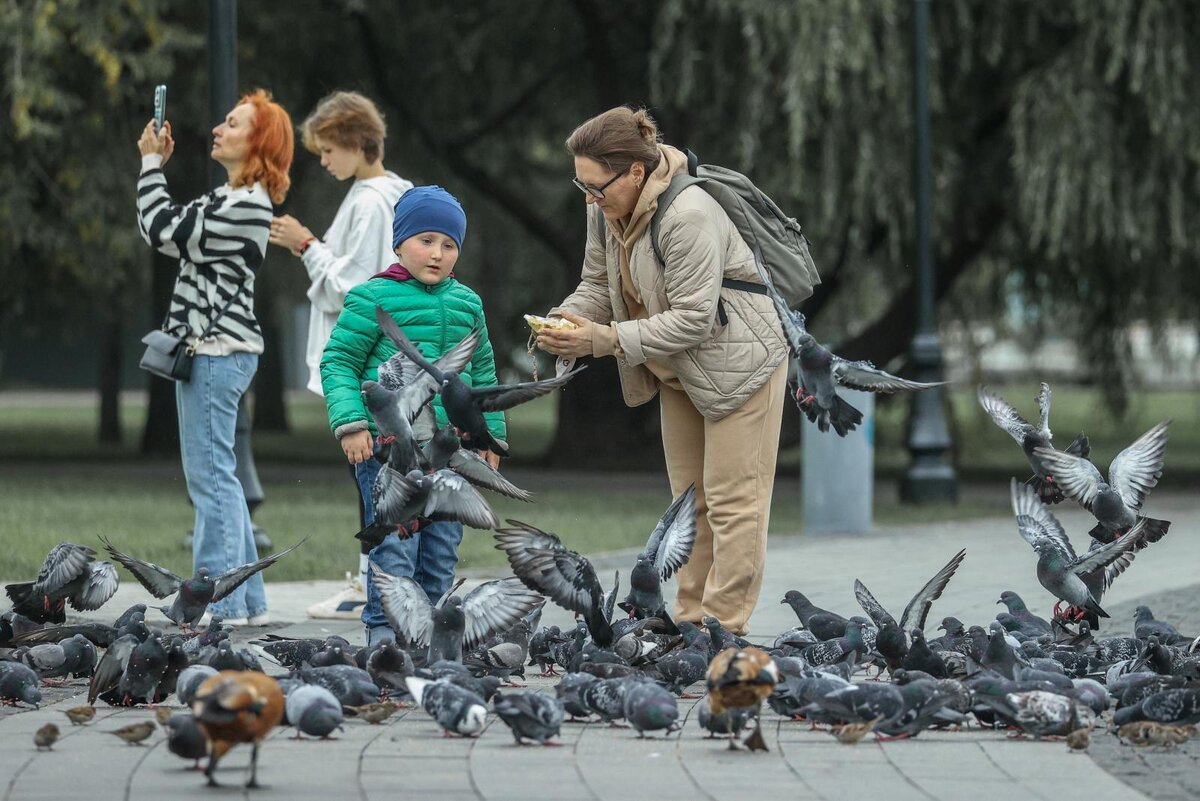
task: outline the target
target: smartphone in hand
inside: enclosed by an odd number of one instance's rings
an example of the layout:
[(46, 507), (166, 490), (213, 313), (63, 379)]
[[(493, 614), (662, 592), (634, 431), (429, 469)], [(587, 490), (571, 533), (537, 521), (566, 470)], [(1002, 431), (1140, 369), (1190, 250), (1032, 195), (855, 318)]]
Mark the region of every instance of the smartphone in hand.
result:
[(157, 85), (155, 89), (154, 100), (154, 109), (155, 133), (160, 133), (165, 119), (165, 113), (166, 95), (167, 89), (166, 85)]

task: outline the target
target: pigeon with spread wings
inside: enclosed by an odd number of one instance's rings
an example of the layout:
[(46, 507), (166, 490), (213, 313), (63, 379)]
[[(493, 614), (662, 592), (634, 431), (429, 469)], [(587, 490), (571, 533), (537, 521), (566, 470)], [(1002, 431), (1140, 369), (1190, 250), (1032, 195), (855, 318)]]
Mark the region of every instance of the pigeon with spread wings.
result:
[(1088, 533), (1101, 543), (1109, 543), (1129, 530), (1137, 522), (1143, 522), (1140, 547), (1163, 538), (1170, 527), (1170, 521), (1144, 517), (1140, 513), (1146, 497), (1162, 475), (1167, 439), (1167, 429), (1172, 422), (1168, 419), (1156, 425), (1119, 453), (1111, 462), (1107, 482), (1089, 459), (1044, 448), (1035, 448), (1035, 455), (1050, 467), (1063, 491), (1095, 516), (1098, 522)]
[(6, 592), (12, 603), (13, 612), (38, 623), (65, 623), (65, 608), (67, 604), (79, 611), (90, 611), (98, 609), (111, 598), (118, 588), (119, 580), (116, 569), (111, 563), (95, 560), (96, 551), (90, 547), (64, 542), (54, 547), (44, 560), (36, 580), (5, 585)]
[(934, 600), (938, 599), (965, 557), (965, 549), (960, 551), (914, 595), (904, 610), (899, 623), (879, 603), (861, 581), (855, 580), (855, 595), (860, 605), (879, 629), (876, 639), (876, 650), (885, 657), (889, 670), (893, 672), (900, 667), (908, 651), (907, 633), (913, 628), (924, 630), (927, 616)]
[(427, 665), (442, 659), (461, 663), (464, 646), (470, 650), (496, 633), (510, 629), (542, 601), (542, 597), (513, 578), (495, 580), (483, 583), (462, 598), (453, 594), (435, 606), (414, 579), (387, 574), (377, 565), (373, 565), (372, 579), (380, 593), (383, 610), (393, 630), (412, 645), (429, 645)]
[(696, 539), (696, 524), (695, 485), (691, 484), (673, 501), (656, 525), (630, 574), (630, 591), (619, 606), (633, 617), (642, 618), (658, 616), (669, 623), (668, 633), (675, 634), (677, 630), (667, 613), (661, 591), (661, 581), (667, 580), (689, 560)]
[(868, 392), (888, 394), (904, 391), (922, 391), (941, 386), (945, 382), (923, 383), (900, 378), (878, 368), (867, 361), (851, 361), (841, 358), (824, 347), (807, 331), (805, 314), (790, 308), (771, 282), (768, 273), (762, 266), (761, 257), (756, 253), (768, 292), (774, 302), (789, 349), (798, 362), (799, 382), (794, 394), (798, 408), (825, 433), (832, 426), (839, 436), (845, 436), (862, 422), (862, 413), (837, 394), (837, 385)]
[(173, 605), (160, 607), (160, 611), (170, 620), (182, 627), (189, 628), (197, 625), (210, 605), (223, 599), (254, 575), (272, 565), (304, 543), (306, 538), (287, 549), (254, 562), (235, 567), (214, 576), (203, 566), (198, 568), (192, 578), (186, 579), (165, 568), (123, 553), (102, 537), (106, 549), (112, 558), (130, 571), (139, 582), (155, 597), (161, 599), (177, 593)]
[(464, 382), (460, 376), (461, 369), (443, 368), (429, 362), (395, 322), (378, 306), (375, 313), (381, 329), (399, 350), (434, 378), (440, 389), (443, 407), (449, 419), (473, 448), (508, 455), (508, 447), (494, 439), (487, 427), (484, 412), (502, 411), (545, 395), (565, 385), (579, 370), (552, 379), (508, 385), (473, 387)]
[[(977, 397), (982, 407), (999, 427), (1011, 436), (1021, 447), (1035, 474), (1025, 482), (1034, 486), (1043, 502), (1050, 504), (1061, 502), (1065, 496), (1055, 481), (1051, 470), (1035, 452), (1037, 448), (1052, 448), (1052, 434), (1048, 423), (1051, 400), (1051, 392), (1049, 384), (1042, 382), (1036, 399), (1039, 407), (1039, 421), (1036, 427), (1017, 412), (1013, 406), (984, 386), (978, 388)], [(1066, 453), (1087, 457), (1091, 451), (1088, 437), (1081, 432), (1066, 449)]]

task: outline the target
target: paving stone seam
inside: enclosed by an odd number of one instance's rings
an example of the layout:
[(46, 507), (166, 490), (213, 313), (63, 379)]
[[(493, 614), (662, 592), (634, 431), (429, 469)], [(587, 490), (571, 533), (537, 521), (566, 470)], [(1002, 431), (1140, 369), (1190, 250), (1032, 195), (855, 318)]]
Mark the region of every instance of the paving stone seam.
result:
[(787, 751), (783, 746), (783, 741), (780, 737), (780, 733), (785, 719), (781, 716), (777, 719), (775, 733), (775, 746), (789, 771), (813, 796), (821, 801), (826, 801), (826, 797), (811, 784), (807, 780), (803, 773), (799, 771), (790, 758)]
[[(35, 752), (15, 771), (7, 786), (3, 797), (4, 801), (10, 801), (13, 790), (20, 777), (39, 755)], [(73, 724), (57, 739), (61, 742), (63, 740), (81, 733), (97, 723), (119, 714), (119, 710), (114, 710), (109, 714), (97, 719), (91, 724), (77, 726)], [(77, 695), (63, 700), (73, 702), (82, 696)], [(47, 708), (55, 707), (64, 702), (59, 702), (46, 705)]]
[(874, 744), (879, 750), (886, 761), (899, 776), (919, 793), (932, 801), (938, 801), (937, 797), (928, 790), (921, 784), (907, 774), (892, 758), (889, 752), (889, 748), (881, 741), (876, 739)]
[(682, 770), (699, 792), (712, 801), (718, 801), (715, 797), (707, 791), (689, 766), (688, 761), (683, 757), (682, 748), (682, 739), (684, 731), (693, 711), (697, 709), (697, 703), (692, 703), (688, 708), (680, 727), (675, 734), (675, 756)]
[(470, 785), (472, 791), (477, 799), (483, 800), (485, 797), (481, 789), (476, 781), (474, 772), (472, 769), (472, 760), (474, 756), (476, 746), (482, 738), (492, 727), (495, 723), (497, 716), (493, 714), (487, 716), (485, 726), (476, 736), (469, 738), (470, 742), (464, 762), (466, 772)]
[(165, 739), (156, 738), (154, 744), (147, 746), (143, 746), (143, 752), (130, 769), (125, 782), (124, 801), (130, 801), (132, 793), (133, 782), (138, 771), (151, 753), (161, 744), (165, 742)]
[(393, 715), (396, 719), (385, 726), (381, 726), (379, 732), (374, 736), (368, 739), (359, 750), (356, 769), (356, 782), (358, 786), (358, 793), (361, 801), (369, 801), (369, 796), (363, 778), (363, 765), (367, 750), (377, 741), (385, 735), (392, 733), (392, 729), (409, 715), (415, 707), (415, 705), (403, 708), (401, 715)]
[(1030, 798), (1038, 798), (1044, 801), (1053, 801), (1053, 799), (1048, 799), (1039, 793), (1035, 784), (1028, 783), (1021, 777), (1013, 774), (997, 761), (985, 746), (991, 740), (979, 740), (976, 743), (987, 759), (999, 772), (1018, 787), (1024, 789)]

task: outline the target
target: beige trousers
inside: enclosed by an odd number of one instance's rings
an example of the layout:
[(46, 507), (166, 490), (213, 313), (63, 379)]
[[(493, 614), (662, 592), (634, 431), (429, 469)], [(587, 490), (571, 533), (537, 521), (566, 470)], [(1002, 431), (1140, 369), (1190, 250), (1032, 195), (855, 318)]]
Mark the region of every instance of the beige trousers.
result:
[(672, 492), (676, 496), (694, 482), (696, 486), (697, 538), (690, 561), (678, 572), (675, 619), (699, 623), (703, 616), (715, 616), (728, 631), (741, 635), (748, 632), (748, 623), (761, 590), (773, 487), (786, 385), (787, 369), (786, 360), (766, 383), (743, 406), (716, 422), (702, 417), (684, 392), (659, 385), (664, 450)]

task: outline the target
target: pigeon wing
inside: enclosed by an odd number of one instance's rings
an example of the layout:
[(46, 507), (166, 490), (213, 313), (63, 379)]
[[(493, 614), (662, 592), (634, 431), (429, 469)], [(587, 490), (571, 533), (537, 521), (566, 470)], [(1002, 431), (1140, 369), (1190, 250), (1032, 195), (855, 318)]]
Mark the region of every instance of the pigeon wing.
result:
[(965, 557), (965, 549), (958, 552), (939, 572), (927, 582), (910, 601), (902, 614), (900, 626), (906, 632), (914, 628), (924, 630), (926, 619), (933, 602), (939, 598), (952, 577)]
[(616, 606), (616, 600), (619, 594), (620, 583), (619, 582), (619, 570), (614, 571), (614, 583), (610, 591), (604, 594), (601, 603), (601, 612), (606, 619), (611, 620)]
[(540, 568), (533, 563), (543, 558), (539, 554), (544, 551), (566, 550), (558, 536), (517, 520), (507, 518), (508, 527), (498, 529), (492, 534), (497, 541), (496, 548), (504, 551), (515, 574), (526, 586), (538, 591), (542, 591), (540, 584), (534, 582), (533, 577)]
[(854, 585), (855, 595), (860, 605), (875, 624), (881, 628), (888, 624), (895, 624), (895, 620), (874, 597), (863, 583), (856, 579)]
[(1039, 410), (1039, 426), (1040, 432), (1045, 438), (1048, 441), (1052, 439), (1052, 435), (1049, 425), (1049, 413), (1051, 404), (1052, 394), (1048, 383), (1042, 382), (1036, 399)]
[(693, 483), (672, 502), (656, 525), (647, 542), (644, 553), (653, 559), (656, 571), (662, 580), (668, 579), (689, 560), (696, 538), (695, 484)]
[(65, 542), (54, 547), (44, 561), (32, 590), (35, 595), (50, 595), (81, 576), (85, 572), (87, 564), (95, 557), (96, 553), (92, 548)]
[(835, 355), (831, 368), (832, 376), (838, 383), (851, 389), (886, 394), (892, 394), (902, 391), (920, 391), (942, 386), (945, 382), (922, 383), (901, 378), (876, 367), (868, 361), (848, 361)]
[(474, 452), (461, 448), (450, 457), (448, 467), (475, 486), (485, 488), (504, 496), (527, 502), (532, 500), (530, 493), (513, 484), (495, 469), (484, 459)]
[(394, 525), (405, 524), (411, 521), (399, 519), (404, 516), (404, 510), (419, 489), (419, 484), (406, 474), (387, 465), (383, 465), (372, 487), (372, 498), (376, 522)]
[(1059, 522), (1040, 500), (1035, 489), (1018, 481), (1014, 477), (1011, 481), (1010, 489), (1013, 509), (1021, 536), (1032, 546), (1036, 548), (1041, 543), (1047, 541), (1054, 547), (1062, 552), (1067, 562), (1075, 560), (1076, 556), (1064, 529)]
[(1167, 438), (1167, 429), (1172, 422), (1169, 418), (1153, 427), (1115, 457), (1109, 466), (1109, 483), (1118, 492), (1128, 508), (1136, 512), (1140, 510), (1146, 496), (1156, 485), (1162, 474)]
[(125, 554), (114, 547), (104, 536), (100, 537), (110, 557), (129, 570), (141, 585), (156, 598), (161, 599), (168, 597), (178, 591), (184, 579), (167, 569), (152, 563), (147, 562)]
[(515, 577), (486, 582), (475, 588), (463, 599), (463, 611), (465, 619), (464, 644), (465, 648), (473, 648), (493, 634), (510, 629), (526, 615), (543, 601), (540, 595), (524, 586)]
[(1112, 574), (1112, 578), (1124, 571), (1132, 562), (1141, 537), (1144, 520), (1139, 520), (1137, 524), (1119, 538), (1107, 544), (1092, 549), (1074, 560), (1067, 566), (1069, 570), (1079, 576), (1084, 577), (1097, 570), (1110, 568), (1115, 565), (1119, 565)]
[(433, 626), (432, 614), (433, 608), (424, 590), (412, 578), (391, 576), (372, 561), (372, 579), (379, 592), (384, 613), (394, 630), (408, 642), (418, 646), (428, 645)]
[(308, 539), (307, 537), (294, 545), (280, 552), (271, 555), (255, 562), (236, 567), (217, 575), (213, 578), (214, 590), (212, 602), (217, 602), (227, 596), (252, 576), (272, 565), (305, 543)]
[(584, 366), (563, 375), (537, 381), (506, 385), (499, 385), (471, 388), (471, 393), (481, 411), (502, 411), (543, 396), (563, 386), (587, 367)]
[(989, 415), (998, 427), (1005, 431), (1019, 444), (1024, 444), (1025, 437), (1033, 431), (1032, 425), (1026, 420), (1009, 404), (997, 395), (994, 394), (984, 386), (980, 386), (978, 390), (978, 399), (982, 407)]
[(1034, 449), (1034, 453), (1047, 468), (1057, 484), (1065, 494), (1073, 498), (1090, 512), (1104, 482), (1103, 478), (1094, 464), (1086, 459), (1050, 448), (1039, 447)]
[(465, 478), (448, 469), (442, 469), (432, 474), (432, 488), (428, 496), (422, 516), (434, 520), (456, 520), (478, 529), (492, 530), (500, 526), (500, 521), (484, 499)]
[(119, 578), (115, 567), (110, 562), (94, 561), (88, 564), (89, 575), (82, 588), (71, 597), (70, 604), (76, 611), (90, 611), (98, 609), (114, 595), (119, 585)]
[(792, 355), (798, 358), (808, 334), (805, 325), (806, 320), (803, 314), (790, 308), (775, 286), (764, 264), (760, 250), (756, 244), (754, 254), (758, 271), (763, 280), (775, 308)]
[(433, 378), (402, 351), (398, 350), (390, 358), (380, 364), (377, 370), (377, 380), (380, 385), (391, 391), (398, 391), (406, 387), (410, 387), (424, 379), (434, 386), (435, 393), (437, 385)]
[(439, 386), (446, 378), (442, 371), (429, 362), (407, 336), (396, 322), (380, 305), (376, 305), (376, 320), (382, 332), (406, 357), (431, 376)]
[(130, 656), (139, 642), (134, 635), (124, 635), (116, 640), (107, 648), (98, 663), (89, 684), (88, 701), (92, 704), (98, 696), (116, 687), (124, 672)]

